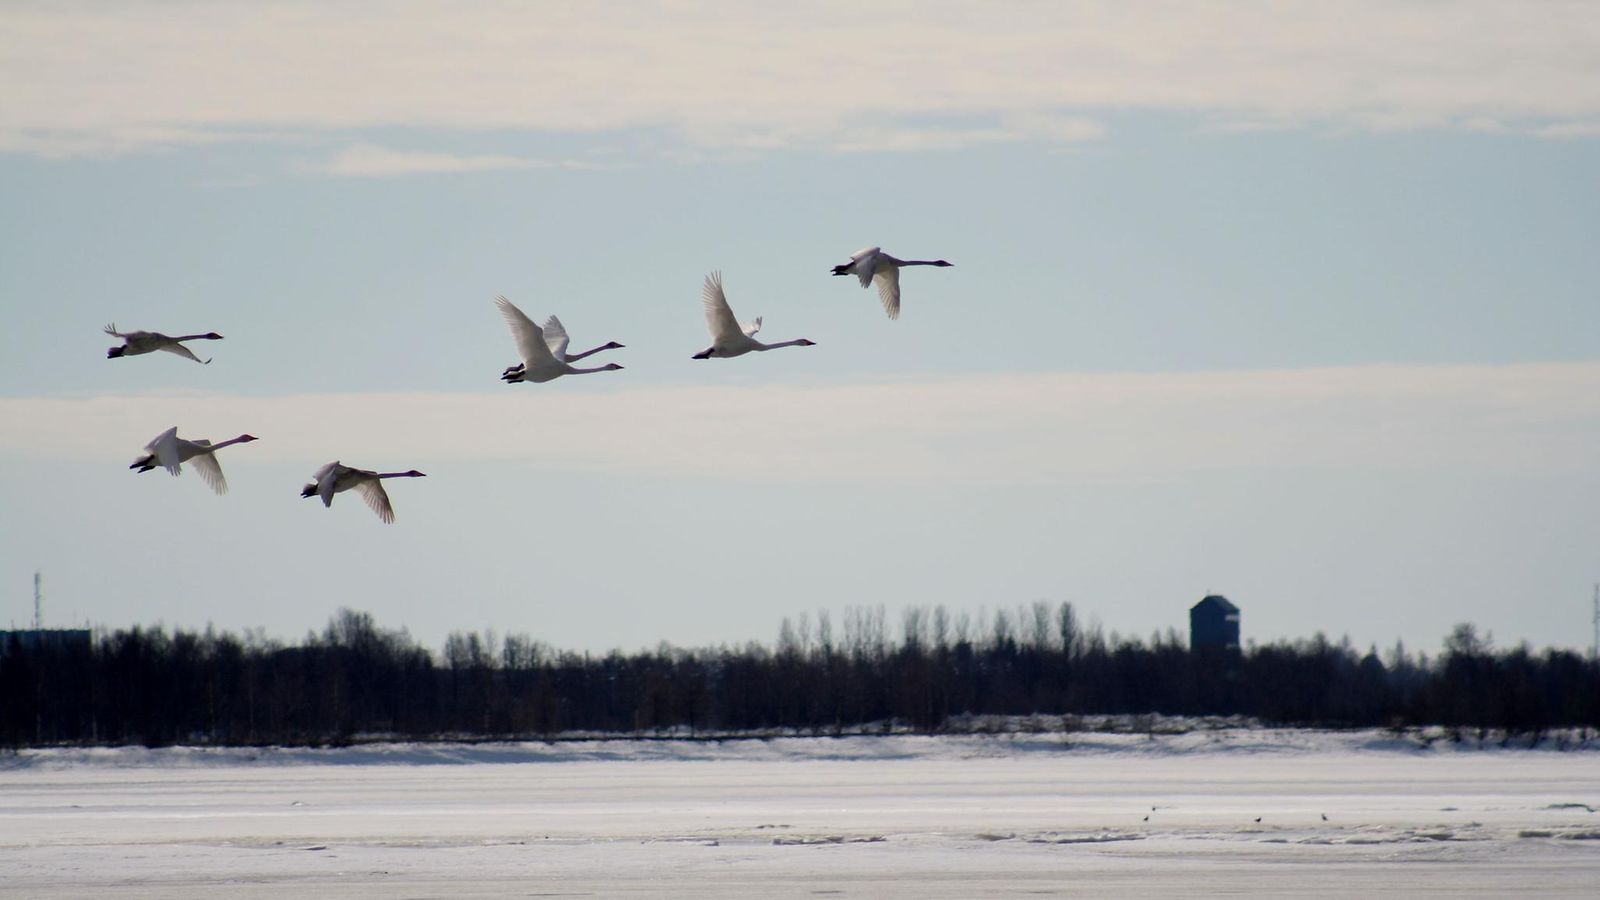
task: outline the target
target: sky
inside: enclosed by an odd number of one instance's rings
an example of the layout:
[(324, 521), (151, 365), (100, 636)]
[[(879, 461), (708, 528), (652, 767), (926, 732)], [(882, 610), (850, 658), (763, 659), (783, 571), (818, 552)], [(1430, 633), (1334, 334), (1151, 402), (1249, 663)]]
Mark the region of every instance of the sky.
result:
[[(33, 572), (43, 572), (46, 625), (217, 627), (295, 640), (349, 606), (437, 648), (451, 630), (496, 630), (579, 650), (773, 641), (783, 618), (860, 606), (935, 606), (982, 617), (1023, 604), (1067, 602), (1110, 632), (1186, 631), (1188, 606), (1210, 592), (1239, 604), (1247, 641), (1328, 637), (1434, 651), (1456, 622), (1473, 622), (1498, 645), (1588, 647), (1600, 558), (1600, 253), (1600, 13), (1587, 3), (1095, 3), (792, 3), (775, 10), (692, 3), (10, 3), (0, 7), (0, 388), (0, 627), (31, 622)], [(497, 376), (517, 355), (492, 299), (503, 293), (537, 320), (558, 313), (579, 350), (615, 339), (624, 370), (508, 387)], [(812, 339), (816, 346), (707, 362), (699, 286), (716, 269), (740, 318), (764, 317), (763, 340)], [(196, 476), (128, 471), (145, 442), (174, 424), (185, 438), (259, 437), (218, 453), (232, 490), (218, 498)], [(429, 477), (389, 483), (398, 521), (386, 526), (348, 493), (326, 510), (297, 491), (318, 467), (330, 461)], [(905, 270), (901, 319), (887, 321), (873, 292), (827, 270), (867, 245), (955, 266)], [(107, 322), (123, 328), (226, 336), (197, 346), (209, 367), (164, 354), (106, 360)]]

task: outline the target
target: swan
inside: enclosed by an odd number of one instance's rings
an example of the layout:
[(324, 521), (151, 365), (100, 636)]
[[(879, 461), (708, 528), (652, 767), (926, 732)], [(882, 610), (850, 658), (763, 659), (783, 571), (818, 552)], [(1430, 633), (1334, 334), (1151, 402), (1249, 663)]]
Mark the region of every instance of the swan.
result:
[(209, 364), (211, 359), (202, 360), (180, 342), (191, 340), (220, 340), (224, 337), (214, 332), (202, 334), (171, 337), (157, 332), (137, 331), (125, 333), (117, 331), (115, 324), (104, 327), (105, 333), (124, 340), (124, 346), (108, 348), (107, 357), (114, 358), (144, 354), (160, 350), (170, 352), (187, 358), (202, 364)]
[(899, 268), (909, 266), (926, 266), (949, 267), (954, 265), (944, 260), (901, 260), (883, 252), (880, 247), (869, 247), (856, 252), (848, 263), (834, 266), (831, 273), (836, 276), (855, 274), (859, 279), (864, 289), (875, 281), (885, 310), (890, 319), (898, 319), (900, 307)]
[(779, 343), (767, 344), (755, 339), (754, 335), (760, 330), (763, 320), (759, 316), (743, 326), (736, 320), (723, 291), (720, 270), (706, 276), (702, 293), (705, 314), (713, 345), (691, 357), (697, 359), (736, 357), (752, 351), (761, 351), (790, 346), (814, 346), (815, 342), (803, 338)]
[(354, 488), (359, 492), (366, 503), (384, 523), (391, 524), (394, 520), (394, 513), (389, 498), (382, 485), (381, 479), (404, 477), (425, 477), (424, 473), (413, 469), (405, 472), (384, 473), (347, 467), (337, 460), (320, 468), (315, 474), (313, 483), (305, 484), (300, 495), (304, 498), (319, 496), (326, 507), (331, 507), (334, 494)]
[(566, 374), (582, 374), (623, 369), (621, 365), (613, 363), (593, 368), (573, 367), (570, 362), (604, 350), (622, 348), (621, 344), (613, 342), (569, 357), (566, 352), (569, 340), (564, 328), (556, 317), (550, 317), (542, 329), (504, 296), (498, 296), (496, 303), (510, 328), (523, 361), (519, 364), (505, 369), (501, 378), (508, 383), (527, 382), (544, 383)]
[(256, 441), (256, 437), (246, 434), (215, 444), (206, 439), (189, 440), (176, 437), (176, 426), (163, 432), (144, 447), (147, 453), (134, 461), (129, 467), (142, 473), (161, 466), (174, 476), (180, 475), (181, 463), (189, 462), (213, 491), (219, 495), (227, 493), (226, 480), (214, 455), (216, 450), (235, 444)]

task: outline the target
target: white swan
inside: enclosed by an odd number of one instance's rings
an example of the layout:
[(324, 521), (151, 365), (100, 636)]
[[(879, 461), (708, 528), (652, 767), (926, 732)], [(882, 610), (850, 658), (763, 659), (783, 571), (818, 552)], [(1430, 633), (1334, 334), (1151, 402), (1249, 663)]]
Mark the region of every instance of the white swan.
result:
[(394, 523), (394, 513), (388, 496), (382, 485), (381, 479), (404, 477), (425, 477), (424, 473), (413, 469), (405, 472), (383, 473), (349, 467), (336, 460), (320, 468), (314, 476), (314, 482), (304, 486), (301, 494), (302, 498), (316, 496), (320, 497), (326, 507), (331, 507), (334, 494), (355, 488), (366, 502), (384, 523)]
[(880, 247), (869, 247), (861, 250), (852, 255), (850, 262), (832, 267), (832, 274), (837, 276), (854, 274), (860, 279), (861, 287), (866, 288), (876, 280), (879, 294), (888, 317), (892, 319), (898, 319), (900, 308), (899, 268), (909, 266), (926, 266), (949, 267), (954, 265), (944, 260), (901, 260), (882, 252)]
[(188, 340), (219, 340), (224, 338), (215, 332), (202, 334), (171, 337), (157, 332), (137, 331), (125, 333), (117, 331), (115, 325), (111, 324), (104, 328), (105, 333), (124, 340), (124, 346), (108, 348), (107, 357), (114, 358), (144, 354), (160, 350), (171, 352), (203, 364), (209, 364), (211, 359), (201, 360), (180, 342)]
[(550, 317), (542, 329), (506, 298), (499, 295), (496, 303), (510, 328), (523, 361), (519, 364), (505, 369), (501, 378), (508, 383), (527, 382), (544, 383), (566, 374), (582, 374), (623, 369), (621, 365), (613, 363), (593, 368), (580, 368), (572, 366), (569, 362), (605, 350), (621, 348), (621, 344), (613, 342), (568, 357), (566, 351), (569, 340), (564, 328), (556, 317)]
[(803, 338), (779, 343), (767, 344), (752, 337), (761, 329), (762, 317), (757, 317), (742, 327), (736, 319), (727, 301), (722, 286), (720, 272), (713, 272), (705, 278), (702, 296), (707, 325), (712, 338), (712, 346), (696, 354), (692, 358), (699, 359), (736, 357), (752, 351), (761, 351), (790, 346), (814, 346), (814, 342)]
[(254, 436), (246, 434), (215, 444), (206, 439), (189, 440), (176, 437), (176, 426), (163, 432), (145, 446), (147, 453), (134, 461), (129, 467), (142, 473), (161, 466), (174, 476), (180, 475), (181, 463), (189, 462), (209, 487), (218, 495), (227, 493), (227, 484), (219, 464), (214, 455), (215, 451), (227, 446), (258, 440)]

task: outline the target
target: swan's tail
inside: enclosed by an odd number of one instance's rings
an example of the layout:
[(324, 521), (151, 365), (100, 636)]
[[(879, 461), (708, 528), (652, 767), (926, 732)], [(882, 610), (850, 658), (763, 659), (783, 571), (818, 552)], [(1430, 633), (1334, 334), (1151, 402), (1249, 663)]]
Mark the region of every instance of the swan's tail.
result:
[(852, 274), (850, 270), (854, 264), (853, 260), (851, 263), (837, 265), (832, 268), (832, 275), (839, 276)]
[(108, 348), (107, 358), (115, 358), (122, 357), (127, 346), (119, 346)]

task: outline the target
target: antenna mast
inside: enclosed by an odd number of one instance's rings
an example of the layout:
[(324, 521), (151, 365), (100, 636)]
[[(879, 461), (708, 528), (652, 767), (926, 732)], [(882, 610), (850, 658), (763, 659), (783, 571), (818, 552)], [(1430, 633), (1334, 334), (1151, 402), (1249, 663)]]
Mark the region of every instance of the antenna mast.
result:
[[(34, 577), (34, 617), (33, 628), (36, 630), (42, 630), (42, 573), (36, 570)], [(1600, 586), (1597, 586), (1597, 591), (1600, 591)]]

